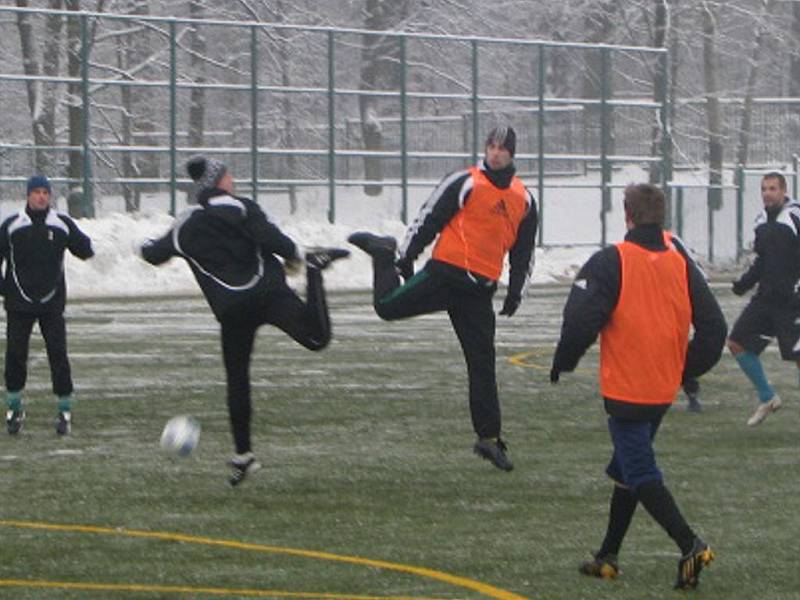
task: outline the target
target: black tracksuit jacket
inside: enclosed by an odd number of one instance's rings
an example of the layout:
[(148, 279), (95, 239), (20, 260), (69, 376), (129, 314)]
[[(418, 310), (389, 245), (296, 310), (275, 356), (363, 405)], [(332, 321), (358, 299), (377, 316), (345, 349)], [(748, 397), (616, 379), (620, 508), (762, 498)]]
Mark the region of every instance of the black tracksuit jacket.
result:
[[(560, 373), (573, 371), (583, 355), (593, 343), (610, 318), (617, 304), (621, 288), (621, 267), (619, 251), (613, 244), (595, 253), (579, 271), (565, 306), (561, 336), (553, 360), (553, 369)], [(694, 334), (689, 343), (683, 374), (684, 380), (701, 376), (715, 365), (721, 356), (727, 332), (727, 327), (723, 314), (702, 273), (677, 237), (673, 237), (674, 245), (686, 259), (689, 290)], [(659, 226), (638, 226), (628, 232), (625, 239), (652, 251), (667, 251), (663, 239), (663, 231)], [(667, 407), (636, 405), (605, 398), (606, 410), (610, 415), (637, 420), (649, 419), (654, 411), (665, 411)]]
[(284, 267), (277, 256), (287, 259), (295, 258), (298, 253), (296, 245), (269, 220), (258, 204), (249, 199), (230, 195), (219, 189), (202, 192), (198, 197), (199, 205), (187, 210), (167, 233), (159, 239), (149, 241), (141, 248), (143, 259), (156, 266), (176, 255), (186, 259), (216, 318), (220, 321), (245, 309), (263, 292), (286, 287)]
[(774, 209), (763, 209), (756, 219), (755, 228), (754, 249), (756, 256), (750, 267), (734, 284), (734, 292), (742, 295), (758, 283), (758, 287), (753, 299), (781, 307), (793, 302), (800, 306), (800, 295), (797, 290), (800, 285), (800, 204), (787, 198), (783, 205)]
[(63, 313), (66, 301), (66, 289), (63, 260), (66, 249), (80, 259), (88, 259), (94, 255), (90, 238), (81, 231), (70, 217), (51, 208), (36, 212), (26, 205), (24, 209), (6, 218), (0, 226), (0, 264), (5, 263), (5, 269), (2, 281), (2, 292), (5, 297), (5, 307), (8, 312), (22, 312), (34, 314)]

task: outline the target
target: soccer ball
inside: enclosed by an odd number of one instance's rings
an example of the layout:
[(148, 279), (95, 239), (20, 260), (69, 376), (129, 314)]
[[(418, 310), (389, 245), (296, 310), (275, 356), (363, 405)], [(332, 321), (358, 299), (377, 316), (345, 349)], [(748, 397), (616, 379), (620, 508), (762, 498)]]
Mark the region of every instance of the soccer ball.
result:
[(186, 457), (192, 453), (198, 444), (201, 428), (199, 422), (191, 416), (187, 415), (181, 415), (170, 418), (164, 428), (160, 440), (160, 445), (163, 450), (169, 454), (182, 457)]

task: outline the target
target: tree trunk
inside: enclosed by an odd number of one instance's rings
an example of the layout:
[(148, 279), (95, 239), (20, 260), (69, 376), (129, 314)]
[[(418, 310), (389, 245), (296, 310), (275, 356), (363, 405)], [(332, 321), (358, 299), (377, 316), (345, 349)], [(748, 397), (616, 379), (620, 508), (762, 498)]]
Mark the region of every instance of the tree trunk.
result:
[[(45, 38), (49, 41), (44, 47), (41, 67), (36, 53), (37, 41), (30, 15), (23, 13), (16, 13), (24, 71), (27, 76), (37, 76), (54, 77), (58, 75), (61, 49), (60, 43), (63, 19), (57, 15), (46, 15), (45, 20)], [(55, 118), (57, 98), (54, 82), (26, 81), (26, 88), (31, 121), (33, 139), (35, 146), (51, 146), (55, 144)], [(36, 172), (51, 176), (55, 175), (55, 162), (53, 158), (53, 152), (44, 148), (37, 148), (34, 152), (34, 167)], [(61, 0), (49, 0), (48, 9), (61, 10)], [(16, 5), (24, 9), (28, 6), (27, 0), (17, 0)]]
[(722, 124), (722, 116), (719, 96), (718, 79), (718, 68), (716, 48), (716, 17), (708, 3), (704, 1), (702, 7), (704, 84), (705, 88), (708, 141), (709, 180), (708, 201), (709, 207), (715, 210), (721, 208), (722, 202), (723, 160), (724, 154)]
[[(121, 119), (121, 132), (120, 137), (122, 145), (128, 147), (133, 145), (132, 124), (132, 107), (131, 90), (130, 86), (122, 85), (120, 89), (120, 94), (122, 114)], [(140, 201), (140, 195), (133, 185), (125, 183), (122, 187), (126, 213), (139, 211)], [(136, 178), (136, 168), (135, 161), (130, 151), (124, 151), (121, 156), (121, 174), (125, 179)], [(127, 46), (130, 36), (117, 38), (117, 62), (120, 72), (126, 72), (128, 68)]]
[[(74, 198), (85, 193), (82, 182), (83, 178), (84, 159), (82, 149), (84, 143), (82, 93), (81, 82), (70, 82), (68, 86), (68, 138), (69, 144), (72, 148), (69, 152), (67, 175), (70, 180), (70, 196)], [(67, 69), (69, 78), (81, 80), (81, 46), (80, 15), (67, 17)], [(70, 215), (77, 218), (84, 216), (84, 207), (73, 201), (69, 206)], [(80, 0), (65, 0), (65, 6), (67, 10), (77, 13), (81, 10)]]
[[(654, 31), (653, 48), (666, 48), (669, 33), (668, 28), (670, 24), (669, 19), (669, 5), (668, 0), (654, 0)], [(653, 93), (655, 101), (668, 102), (668, 74), (663, 68), (662, 62), (659, 58), (653, 65)], [(651, 130), (651, 156), (657, 156), (661, 154), (661, 147), (666, 133), (662, 128), (663, 124), (659, 118)], [(649, 176), (649, 181), (654, 184), (660, 182), (662, 177), (662, 164), (654, 162), (650, 165)]]
[[(586, 43), (610, 43), (615, 29), (614, 14), (618, 3), (614, 0), (598, 0), (592, 4), (583, 20)], [(604, 84), (608, 84), (610, 89), (610, 80), (603, 81), (603, 53), (599, 50), (593, 50), (583, 53), (585, 64), (582, 81), (582, 97), (588, 99), (598, 99), (602, 98)], [(584, 130), (588, 136), (585, 146), (588, 153), (593, 147), (600, 148), (602, 141), (602, 108), (598, 105), (587, 105), (583, 111), (584, 119)], [(610, 145), (608, 149), (610, 154), (614, 154), (614, 143), (613, 124), (609, 133)], [(613, 123), (613, 115), (610, 115), (609, 123)], [(608, 112), (613, 110), (608, 106)]]
[[(282, 109), (281, 111), (284, 121), (280, 139), (282, 148), (292, 148), (294, 144), (294, 125), (295, 119), (292, 102), (289, 94), (282, 94), (280, 101)], [(290, 87), (290, 67), (289, 44), (287, 38), (289, 31), (276, 31), (278, 50), (278, 57), (280, 68), (282, 86)], [(286, 155), (283, 177), (291, 179), (297, 178), (296, 167), (296, 157), (292, 154)], [(298, 208), (296, 189), (294, 185), (289, 185), (289, 192), (290, 214), (295, 214)], [(286, 6), (283, 0), (278, 0), (276, 4), (276, 17), (278, 22), (283, 21), (286, 11)]]
[(765, 40), (766, 25), (765, 20), (772, 6), (771, 0), (762, 0), (762, 8), (760, 18), (758, 22), (749, 60), (747, 79), (740, 123), (739, 140), (737, 150), (737, 164), (743, 166), (747, 165), (752, 119), (753, 97), (755, 92), (759, 69), (760, 56)]
[[(204, 145), (205, 99), (205, 88), (191, 88), (190, 95), (188, 133), (188, 146), (201, 149)], [(206, 42), (201, 30), (195, 25), (190, 37), (191, 59), (191, 71), (194, 83), (202, 84), (206, 82), (204, 63), (201, 57), (205, 55), (206, 49)], [(191, 0), (189, 6), (191, 19), (203, 19), (203, 2), (199, 0)]]
[[(377, 90), (384, 86), (389, 90), (399, 87), (400, 76), (399, 53), (399, 43), (397, 39), (373, 34), (364, 34), (363, 41), (360, 89), (366, 91)], [(408, 9), (408, 0), (366, 0), (364, 27), (369, 30), (387, 30), (395, 28), (406, 16)], [(364, 149), (370, 151), (381, 151), (384, 145), (380, 111), (377, 98), (361, 95), (359, 99), (359, 106), (362, 136)], [(382, 158), (368, 156), (364, 158), (365, 170), (365, 179), (372, 181), (382, 180)], [(366, 184), (364, 190), (367, 195), (376, 196), (382, 192), (382, 186), (378, 184)]]

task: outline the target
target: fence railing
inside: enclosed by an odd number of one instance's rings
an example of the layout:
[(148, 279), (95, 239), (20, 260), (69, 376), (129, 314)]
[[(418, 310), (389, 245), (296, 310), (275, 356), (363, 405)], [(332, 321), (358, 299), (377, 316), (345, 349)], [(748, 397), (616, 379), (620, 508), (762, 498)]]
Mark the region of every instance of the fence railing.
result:
[[(48, 155), (53, 182), (81, 190), (86, 214), (90, 214), (96, 194), (136, 195), (142, 190), (167, 190), (174, 213), (178, 195), (191, 183), (179, 173), (186, 156), (199, 152), (218, 155), (229, 162), (241, 183), (255, 199), (266, 188), (291, 189), (297, 203), (304, 188), (327, 187), (329, 220), (336, 220), (336, 191), (359, 186), (370, 196), (388, 187), (400, 190), (400, 219), (409, 218), (409, 189), (432, 186), (445, 172), (477, 161), (487, 129), (501, 121), (510, 121), (520, 134), (516, 160), (520, 170), (532, 174), (544, 221), (547, 217), (547, 177), (571, 170), (576, 174), (596, 166), (600, 176), (597, 186), (607, 207), (614, 170), (629, 163), (652, 168), (662, 182), (670, 180), (671, 164), (664, 85), (668, 59), (665, 49), (312, 27), (245, 21), (240, 22), (0, 7), (0, 14), (27, 19), (33, 29), (45, 30), (50, 16), (78, 25), (71, 47), (79, 49), (79, 69), (68, 73), (29, 73), (22, 61), (0, 65), (0, 101), (16, 115), (26, 114), (25, 93), (39, 85), (70, 101), (55, 107), (53, 138), (48, 144), (32, 141), (30, 121), (18, 117), (0, 126), (0, 183), (22, 182), (43, 154)], [(573, 85), (560, 94), (553, 93), (547, 74), (554, 64), (568, 64)], [(10, 56), (19, 39), (17, 19), (0, 21), (0, 46)], [(635, 144), (614, 136), (632, 123), (640, 125)], [(433, 114), (458, 115), (457, 123), (431, 120)], [(192, 46), (196, 33), (202, 32), (204, 47)], [(380, 45), (384, 55), (369, 54)], [(202, 124), (192, 118), (202, 113)]]

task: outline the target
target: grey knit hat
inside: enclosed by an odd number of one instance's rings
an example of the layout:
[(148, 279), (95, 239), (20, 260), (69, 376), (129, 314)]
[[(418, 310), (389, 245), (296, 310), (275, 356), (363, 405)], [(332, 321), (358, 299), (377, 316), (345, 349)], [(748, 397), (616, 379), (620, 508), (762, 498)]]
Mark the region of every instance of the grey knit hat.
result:
[(215, 189), (227, 171), (227, 167), (223, 162), (202, 156), (196, 156), (189, 159), (186, 166), (188, 174), (197, 185), (200, 190)]

